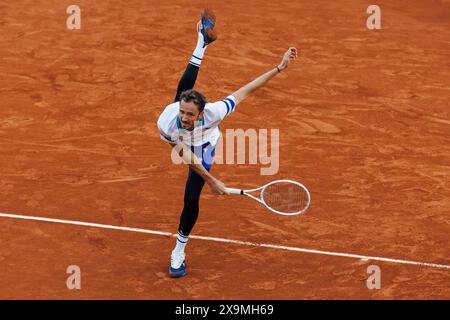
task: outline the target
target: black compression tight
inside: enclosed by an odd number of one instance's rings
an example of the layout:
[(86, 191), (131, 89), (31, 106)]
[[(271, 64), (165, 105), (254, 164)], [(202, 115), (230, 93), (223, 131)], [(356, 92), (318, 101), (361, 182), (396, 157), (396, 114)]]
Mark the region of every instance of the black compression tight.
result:
[(178, 85), (176, 96), (174, 100), (174, 102), (180, 101), (180, 97), (183, 91), (193, 88), (196, 81), (199, 70), (199, 67), (193, 65), (189, 63), (188, 64), (184, 73), (179, 82)]
[(196, 172), (189, 168), (188, 178), (187, 179), (184, 197), (184, 207), (180, 219), (179, 227), (178, 231), (185, 236), (189, 235), (197, 220), (199, 212), (199, 205), (200, 195), (205, 183), (205, 182)]

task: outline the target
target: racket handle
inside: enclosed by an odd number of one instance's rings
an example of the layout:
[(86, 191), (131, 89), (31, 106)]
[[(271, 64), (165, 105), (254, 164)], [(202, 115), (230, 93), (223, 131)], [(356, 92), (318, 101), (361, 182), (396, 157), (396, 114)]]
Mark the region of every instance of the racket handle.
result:
[(243, 194), (243, 190), (234, 188), (226, 188), (227, 192), (231, 194)]

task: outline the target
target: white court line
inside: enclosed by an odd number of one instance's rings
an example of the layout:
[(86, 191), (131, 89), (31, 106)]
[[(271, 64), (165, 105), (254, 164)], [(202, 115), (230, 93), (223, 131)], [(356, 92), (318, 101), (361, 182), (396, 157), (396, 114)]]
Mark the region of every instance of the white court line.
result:
[[(370, 260), (387, 262), (401, 264), (405, 264), (444, 269), (450, 269), (450, 265), (446, 265), (415, 261), (369, 256), (355, 254), (334, 252), (308, 249), (267, 244), (261, 244), (236, 240), (213, 237), (190, 235), (189, 238), (210, 241), (237, 244), (258, 247), (263, 247), (281, 250), (295, 251), (300, 252), (342, 257), (366, 260)], [(68, 224), (97, 228), (110, 229), (133, 232), (175, 237), (178, 235), (168, 232), (163, 232), (144, 229), (117, 226), (69, 220), (57, 219), (41, 217), (20, 215), (3, 213), (0, 213), (0, 217), (8, 218), (29, 220)]]

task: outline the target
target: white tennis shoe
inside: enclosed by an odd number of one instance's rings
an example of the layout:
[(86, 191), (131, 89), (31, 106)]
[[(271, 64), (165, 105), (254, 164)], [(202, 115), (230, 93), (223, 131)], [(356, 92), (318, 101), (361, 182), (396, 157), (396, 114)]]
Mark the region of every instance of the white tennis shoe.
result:
[(185, 254), (184, 252), (180, 252), (172, 251), (171, 258), (171, 262), (170, 266), (169, 271), (170, 276), (175, 278), (184, 276), (187, 274), (186, 269)]

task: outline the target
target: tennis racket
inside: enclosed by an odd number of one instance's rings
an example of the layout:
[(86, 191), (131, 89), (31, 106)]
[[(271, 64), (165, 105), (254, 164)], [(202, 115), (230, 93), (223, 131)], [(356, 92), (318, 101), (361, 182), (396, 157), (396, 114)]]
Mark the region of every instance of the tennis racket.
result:
[[(231, 188), (225, 188), (231, 194), (236, 194), (245, 195), (257, 201), (271, 211), (278, 214), (290, 216), (304, 213), (309, 207), (311, 199), (308, 189), (302, 184), (298, 182), (290, 180), (276, 180), (258, 188), (246, 190)], [(253, 195), (254, 192), (258, 192), (260, 194)]]

